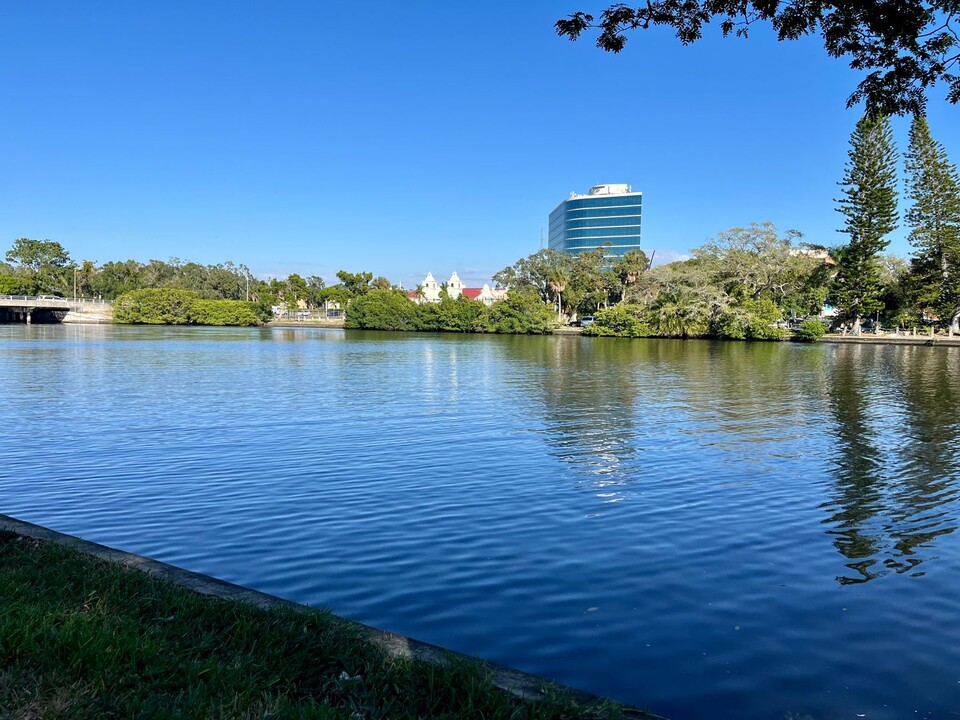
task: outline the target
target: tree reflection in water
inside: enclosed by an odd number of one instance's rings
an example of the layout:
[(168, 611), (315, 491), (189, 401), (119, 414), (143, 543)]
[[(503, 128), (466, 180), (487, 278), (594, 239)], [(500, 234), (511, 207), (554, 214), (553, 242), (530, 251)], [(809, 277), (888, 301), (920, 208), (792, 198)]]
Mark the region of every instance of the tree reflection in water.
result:
[(834, 348), (832, 367), (827, 374), (829, 403), (834, 419), (836, 444), (831, 462), (836, 485), (832, 496), (823, 504), (835, 546), (843, 555), (852, 574), (836, 578), (842, 584), (864, 583), (892, 571), (920, 576), (922, 562), (935, 558), (935, 539), (957, 529), (958, 420), (960, 409), (958, 354), (954, 350), (922, 347), (886, 347), (847, 345)]

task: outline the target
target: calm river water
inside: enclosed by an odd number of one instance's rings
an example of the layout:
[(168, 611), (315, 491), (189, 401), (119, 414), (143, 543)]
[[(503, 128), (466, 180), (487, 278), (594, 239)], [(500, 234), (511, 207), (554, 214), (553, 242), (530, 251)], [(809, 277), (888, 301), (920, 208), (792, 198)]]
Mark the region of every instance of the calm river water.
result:
[(195, 329), (0, 325), (0, 512), (332, 610), (343, 615), (645, 706), (674, 718), (954, 718), (960, 711), (960, 351), (943, 348), (727, 343), (608, 339), (388, 334), (309, 329)]

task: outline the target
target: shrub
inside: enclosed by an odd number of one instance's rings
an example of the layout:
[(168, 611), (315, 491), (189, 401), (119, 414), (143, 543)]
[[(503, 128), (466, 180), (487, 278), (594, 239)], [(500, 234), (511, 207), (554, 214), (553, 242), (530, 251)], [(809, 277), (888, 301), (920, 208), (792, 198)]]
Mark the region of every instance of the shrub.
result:
[(217, 326), (251, 326), (261, 324), (261, 319), (254, 303), (234, 300), (200, 300), (194, 302), (189, 311), (190, 321), (195, 324)]
[(201, 300), (194, 291), (171, 288), (150, 288), (132, 291), (121, 295), (114, 301), (114, 322), (125, 324), (184, 325), (190, 324), (222, 326), (248, 326), (261, 324), (264, 320), (262, 309), (255, 303), (236, 300)]
[(114, 321), (118, 323), (131, 324), (154, 324), (185, 325), (190, 323), (190, 308), (199, 298), (195, 292), (172, 288), (151, 288), (131, 291), (118, 297), (114, 304)]
[(642, 307), (637, 305), (621, 304), (597, 312), (594, 322), (582, 331), (587, 335), (627, 337), (649, 337), (652, 333), (649, 327), (644, 320)]
[(474, 332), (482, 329), (484, 313), (486, 309), (482, 302), (461, 296), (455, 300), (442, 299), (439, 305), (439, 329), (448, 332)]
[(807, 319), (801, 323), (799, 327), (795, 333), (795, 337), (799, 340), (809, 342), (815, 341), (823, 337), (827, 330), (825, 323), (818, 319)]
[(383, 289), (374, 289), (352, 300), (346, 310), (344, 327), (354, 329), (397, 330), (414, 330), (419, 329), (418, 307), (400, 291)]
[(487, 331), (496, 333), (519, 334), (547, 334), (557, 325), (556, 313), (553, 308), (543, 303), (536, 291), (522, 290), (510, 290), (505, 299), (494, 304), (487, 311), (484, 325)]
[(745, 300), (731, 306), (719, 316), (715, 329), (715, 334), (721, 337), (729, 339), (771, 340), (783, 340), (787, 334), (785, 330), (777, 326), (782, 317), (782, 313), (775, 303), (768, 299), (759, 300)]

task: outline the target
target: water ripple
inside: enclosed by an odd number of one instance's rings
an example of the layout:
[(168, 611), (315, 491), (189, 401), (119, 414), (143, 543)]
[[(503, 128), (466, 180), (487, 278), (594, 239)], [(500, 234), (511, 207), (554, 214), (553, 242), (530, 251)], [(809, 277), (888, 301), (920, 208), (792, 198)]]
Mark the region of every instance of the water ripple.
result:
[(960, 354), (949, 349), (551, 338), (400, 335), (302, 329), (214, 329), (0, 326), (0, 420), (7, 432), (0, 449), (0, 511), (336, 611), (345, 615), (645, 705), (675, 717), (701, 717), (716, 707), (737, 718), (946, 716), (960, 706), (960, 625), (958, 613), (960, 478)]

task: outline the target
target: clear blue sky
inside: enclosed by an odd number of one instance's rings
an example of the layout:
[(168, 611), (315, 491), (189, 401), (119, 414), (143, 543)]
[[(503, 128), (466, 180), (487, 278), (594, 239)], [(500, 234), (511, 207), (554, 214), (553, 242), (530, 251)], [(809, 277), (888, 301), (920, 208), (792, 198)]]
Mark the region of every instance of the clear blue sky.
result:
[[(75, 2), (4, 3), (0, 11), (0, 158), (0, 242), (6, 250), (18, 236), (57, 240), (78, 260), (165, 259), (246, 263), (259, 277), (369, 270), (410, 287), (428, 270), (445, 278), (454, 268), (470, 284), (536, 250), (550, 210), (573, 190), (584, 193), (592, 184), (626, 182), (644, 193), (644, 245), (664, 259), (682, 255), (720, 230), (764, 220), (805, 232), (810, 241), (835, 244), (842, 240), (834, 201), (857, 111), (844, 108), (859, 76), (825, 54), (817, 40), (779, 44), (762, 30), (747, 40), (722, 40), (716, 27), (703, 42), (684, 48), (665, 30), (635, 33), (620, 56), (556, 37), (552, 22), (574, 10), (602, 8), (606, 2), (309, 2)], [(928, 111), (932, 132), (960, 161), (960, 107), (948, 106), (936, 88)], [(890, 249), (907, 255), (906, 233), (899, 231)], [(908, 120), (894, 120), (898, 140), (905, 149)]]

